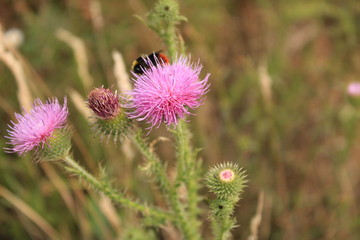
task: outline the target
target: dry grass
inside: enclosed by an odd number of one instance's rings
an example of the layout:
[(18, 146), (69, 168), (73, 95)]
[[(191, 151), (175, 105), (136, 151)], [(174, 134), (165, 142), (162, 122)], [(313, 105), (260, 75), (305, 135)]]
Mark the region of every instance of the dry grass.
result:
[[(247, 170), (250, 182), (236, 211), (239, 226), (234, 231), (234, 239), (357, 239), (360, 233), (359, 206), (360, 163), (358, 157), (360, 153), (359, 110), (349, 103), (345, 90), (348, 82), (358, 80), (360, 65), (360, 32), (358, 26), (360, 7), (357, 0), (335, 1), (318, 0), (305, 4), (300, 0), (254, 1), (250, 0), (232, 1), (181, 1), (182, 13), (190, 20), (179, 27), (188, 51), (195, 60), (200, 58), (206, 72), (211, 72), (211, 90), (204, 103), (191, 120), (195, 146), (203, 148), (201, 155), (206, 167), (221, 161), (237, 161)], [(161, 203), (151, 183), (138, 168), (142, 161), (139, 155), (127, 141), (119, 146), (101, 144), (89, 129), (87, 119), (90, 114), (83, 101), (91, 87), (105, 85), (123, 91), (130, 89), (129, 69), (133, 60), (140, 55), (165, 48), (154, 33), (144, 27), (133, 15), (143, 15), (152, 4), (148, 1), (50, 1), (39, 4), (32, 1), (0, 3), (0, 10), (7, 9), (0, 17), (4, 30), (14, 25), (24, 30), (25, 42), (18, 50), (5, 46), (0, 30), (0, 116), (3, 123), (0, 129), (0, 135), (6, 135), (7, 124), (21, 108), (29, 109), (34, 97), (70, 96), (71, 122), (74, 126), (74, 156), (96, 175), (100, 173), (97, 166), (102, 165), (112, 178), (131, 195), (138, 196), (144, 201)], [(13, 155), (0, 153), (0, 213), (0, 239), (44, 239), (60, 237), (64, 239), (116, 239), (136, 233), (139, 239), (158, 239), (150, 237), (152, 228), (140, 228), (139, 216), (108, 202), (56, 168), (46, 164), (34, 165), (30, 155), (20, 159)], [(172, 165), (171, 143), (159, 143), (155, 149)], [(160, 129), (151, 133), (151, 139), (169, 135)], [(58, 29), (64, 29), (57, 35), (71, 47), (72, 52), (53, 33)], [(158, 235), (171, 236), (174, 230), (165, 228)], [(206, 222), (204, 228), (204, 239), (209, 239)], [(4, 148), (6, 140), (1, 137), (0, 146)]]

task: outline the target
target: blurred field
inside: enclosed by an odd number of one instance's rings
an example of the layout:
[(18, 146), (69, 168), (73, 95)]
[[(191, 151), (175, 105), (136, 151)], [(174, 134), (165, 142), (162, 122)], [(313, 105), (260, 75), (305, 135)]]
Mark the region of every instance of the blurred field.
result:
[[(224, 161), (238, 161), (247, 171), (250, 182), (237, 209), (238, 227), (233, 231), (235, 239), (248, 239), (251, 221), (256, 212), (260, 192), (264, 193), (262, 220), (259, 227), (259, 239), (300, 239), (358, 239), (360, 233), (360, 158), (359, 112), (349, 102), (346, 93), (347, 83), (360, 79), (360, 2), (356, 0), (315, 0), (311, 1), (291, 0), (224, 0), (181, 0), (181, 13), (190, 20), (179, 27), (189, 53), (204, 64), (204, 73), (211, 72), (211, 89), (204, 104), (191, 119), (195, 147), (203, 147), (201, 154), (206, 167)], [(69, 97), (70, 118), (75, 130), (73, 150), (75, 158), (96, 174), (100, 163), (120, 187), (124, 187), (130, 195), (138, 196), (145, 201), (163, 204), (156, 194), (156, 190), (138, 167), (142, 162), (141, 156), (129, 146), (99, 145), (99, 139), (91, 133), (86, 117), (70, 96), (76, 92), (84, 100), (90, 88), (103, 85), (117, 87), (113, 71), (112, 50), (121, 51), (128, 70), (135, 58), (142, 54), (165, 48), (156, 35), (144, 26), (134, 15), (143, 16), (152, 5), (152, 1), (132, 0), (111, 1), (73, 0), (52, 1), (30, 0), (9, 1), (1, 0), (0, 5), (0, 22), (5, 30), (15, 27), (24, 31), (24, 42), (18, 50), (30, 92), (28, 103), (36, 97), (45, 98), (55, 96), (62, 99), (65, 94)], [(106, 201), (52, 164), (34, 164), (29, 156), (22, 158), (0, 151), (0, 239), (47, 239), (59, 236), (63, 239), (151, 239), (151, 228), (140, 231), (139, 216)], [(14, 119), (13, 112), (20, 112), (19, 86), (9, 68), (0, 60), (0, 136), (6, 135), (7, 123)], [(66, 29), (85, 42), (90, 76), (79, 75), (76, 61), (72, 49), (55, 35), (59, 28)], [(172, 145), (168, 141), (157, 145), (160, 154), (173, 166)], [(169, 136), (163, 127), (151, 133), (150, 137)], [(204, 239), (210, 238), (206, 230), (208, 224), (204, 223)], [(6, 139), (0, 137), (0, 148), (5, 147)], [(101, 7), (100, 11), (95, 10), (98, 2)], [(137, 236), (130, 234), (135, 227)]]

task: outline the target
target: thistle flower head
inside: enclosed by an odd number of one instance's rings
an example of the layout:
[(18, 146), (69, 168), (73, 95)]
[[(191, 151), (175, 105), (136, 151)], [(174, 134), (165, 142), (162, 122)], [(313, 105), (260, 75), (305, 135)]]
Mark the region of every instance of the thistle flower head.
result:
[(168, 125), (177, 124), (178, 120), (190, 114), (190, 110), (197, 108), (201, 103), (202, 96), (207, 92), (209, 87), (208, 83), (209, 74), (202, 80), (198, 78), (202, 67), (199, 63), (195, 64), (191, 64), (189, 58), (182, 56), (176, 60), (171, 64), (160, 64), (154, 65), (148, 60), (149, 69), (145, 69), (144, 74), (140, 75), (134, 74), (134, 88), (129, 94), (131, 98), (126, 106), (134, 110), (128, 114), (130, 118), (136, 118), (139, 122), (144, 120), (151, 125), (150, 128), (157, 127), (163, 122)]
[(216, 166), (209, 170), (206, 176), (205, 181), (207, 186), (211, 192), (215, 193), (218, 199), (231, 199), (237, 201), (245, 186), (247, 181), (245, 172), (235, 163), (229, 163), (223, 163)]
[(354, 81), (355, 82), (350, 82), (347, 87), (347, 91), (348, 97), (347, 99), (351, 105), (357, 109), (359, 109), (360, 107), (360, 82)]
[(96, 88), (89, 93), (88, 98), (88, 105), (98, 117), (105, 119), (111, 119), (115, 117), (119, 114), (120, 110), (120, 106), (119, 99), (116, 93), (114, 93), (109, 89), (101, 87), (100, 88)]
[[(42, 103), (40, 99), (35, 100), (32, 110), (22, 115), (15, 112), (15, 116), (18, 122), (16, 123), (12, 122), (12, 125), (9, 125), (10, 130), (8, 130), (9, 136), (5, 136), (10, 140), (9, 143), (14, 146), (11, 148), (6, 148), (7, 152), (14, 153), (21, 155), (34, 149), (39, 151), (47, 147), (52, 148), (51, 144), (54, 140), (65, 127), (68, 115), (67, 100), (68, 99), (64, 98), (64, 104), (61, 106), (56, 98), (46, 100), (46, 104)], [(68, 152), (69, 148), (63, 150)], [(69, 146), (70, 142), (66, 145)]]
[(121, 109), (118, 94), (114, 93), (109, 89), (101, 87), (93, 90), (89, 93), (87, 102), (89, 107), (95, 114), (94, 120), (92, 124), (95, 131), (102, 136), (107, 136), (108, 138), (113, 137), (116, 142), (118, 139), (122, 139), (131, 129), (132, 122)]
[(347, 93), (351, 96), (355, 97), (359, 97), (360, 95), (360, 82), (353, 82), (349, 83), (349, 84), (347, 88)]

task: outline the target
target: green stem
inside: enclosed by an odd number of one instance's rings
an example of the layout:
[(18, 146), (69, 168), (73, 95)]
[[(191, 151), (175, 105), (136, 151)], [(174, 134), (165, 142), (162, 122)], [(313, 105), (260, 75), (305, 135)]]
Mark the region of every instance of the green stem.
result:
[(214, 231), (215, 236), (215, 240), (228, 240), (230, 236), (231, 236), (230, 231), (233, 227), (235, 223), (234, 221), (228, 218), (219, 221), (219, 220), (214, 219), (212, 223), (212, 227)]
[(132, 140), (142, 154), (146, 159), (148, 162), (150, 166), (149, 167), (152, 174), (156, 179), (156, 180), (159, 185), (161, 191), (164, 195), (167, 200), (170, 200), (171, 190), (170, 182), (169, 181), (167, 177), (166, 170), (165, 166), (163, 165), (158, 157), (154, 152), (150, 150), (150, 147), (142, 133), (140, 129), (138, 132), (132, 135)]
[[(188, 206), (189, 218), (194, 228), (199, 229), (201, 223), (199, 220), (198, 216), (199, 216), (201, 212), (201, 208), (199, 208), (198, 204), (201, 200), (201, 197), (200, 197), (198, 192), (200, 188), (199, 181), (199, 172), (196, 168), (192, 169), (190, 177), (188, 183)], [(201, 166), (199, 166), (200, 170)]]
[[(167, 180), (166, 173), (158, 157), (151, 152), (146, 144), (144, 144), (143, 139), (137, 135), (135, 136), (134, 141), (142, 152), (148, 159), (152, 173), (156, 176), (162, 190), (169, 204), (173, 211), (176, 218), (175, 224), (177, 225), (183, 234), (185, 239), (190, 240), (200, 239), (200, 237), (197, 226), (193, 221), (189, 221), (189, 214), (185, 214), (185, 207), (181, 205), (177, 187), (181, 185), (182, 182), (186, 183), (185, 185), (188, 189), (188, 180), (192, 174), (187, 171), (191, 169), (189, 163), (192, 157), (190, 143), (190, 135), (180, 127), (178, 133), (179, 134), (178, 141), (179, 141), (178, 156), (179, 161), (178, 166), (178, 174), (174, 186), (166, 181)], [(179, 15), (179, 7), (177, 1), (173, 0), (158, 0), (152, 13), (148, 18), (150, 28), (156, 31), (163, 40), (167, 48), (169, 57), (174, 61), (177, 53), (177, 45), (176, 24), (185, 19), (185, 18)], [(178, 125), (182, 126), (181, 123)]]
[(190, 167), (192, 151), (190, 144), (190, 134), (187, 128), (186, 123), (182, 120), (181, 119), (175, 129), (175, 133), (177, 144), (177, 169), (178, 173), (176, 182), (178, 183), (183, 182), (187, 185), (188, 185), (190, 171)]
[[(191, 146), (191, 134), (185, 121), (181, 120), (174, 131), (177, 143), (177, 173), (176, 186), (180, 186), (182, 182), (187, 189), (188, 195), (188, 220), (191, 226), (194, 233), (198, 233), (200, 223), (198, 218), (199, 212), (198, 202), (201, 200), (198, 194), (199, 185), (198, 181), (199, 177), (199, 172), (196, 167), (197, 166), (194, 152)], [(201, 236), (197, 236), (198, 238)]]
[(176, 55), (177, 48), (176, 46), (177, 44), (175, 30), (175, 26), (171, 24), (170, 26), (170, 23), (167, 27), (163, 38), (166, 46), (167, 46), (168, 54), (172, 60), (175, 59)]
[(184, 209), (180, 203), (178, 194), (175, 187), (171, 185), (167, 177), (166, 169), (158, 157), (154, 152), (150, 150), (150, 146), (146, 141), (141, 131), (140, 130), (133, 135), (132, 139), (135, 144), (143, 155), (147, 160), (150, 166), (150, 170), (152, 174), (156, 179), (160, 187), (160, 189), (174, 214), (174, 222), (176, 226), (180, 229), (183, 234), (185, 239), (192, 240), (199, 239), (196, 232), (194, 232), (190, 223), (186, 220)]
[(62, 159), (68, 165), (65, 166), (66, 170), (76, 175), (80, 179), (84, 180), (91, 186), (102, 193), (114, 202), (122, 204), (123, 206), (131, 208), (147, 216), (151, 216), (157, 218), (161, 220), (169, 220), (173, 218), (169, 213), (162, 210), (150, 207), (128, 199), (112, 187), (106, 182), (101, 181), (97, 179), (91, 174), (89, 173), (81, 166), (69, 156), (67, 156)]

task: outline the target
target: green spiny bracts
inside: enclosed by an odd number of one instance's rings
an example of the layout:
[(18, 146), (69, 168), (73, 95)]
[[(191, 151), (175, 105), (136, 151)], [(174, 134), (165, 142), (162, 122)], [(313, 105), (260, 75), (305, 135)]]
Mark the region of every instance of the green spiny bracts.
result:
[(116, 92), (114, 93), (109, 89), (101, 87), (102, 88), (96, 88), (89, 93), (87, 103), (88, 107), (95, 113), (95, 117), (93, 117), (94, 121), (92, 122), (93, 130), (103, 137), (112, 138), (115, 140), (113, 141), (121, 140), (127, 135), (131, 133), (132, 127), (132, 122), (127, 116), (121, 108), (120, 104), (119, 97)]
[(235, 202), (239, 200), (239, 195), (243, 192), (244, 186), (245, 188), (247, 182), (245, 173), (236, 163), (232, 163), (228, 162), (229, 163), (222, 163), (214, 167), (210, 170), (206, 176), (205, 182), (210, 191), (214, 193), (219, 199), (233, 199)]
[(240, 198), (240, 194), (242, 193), (247, 181), (245, 173), (236, 163), (222, 163), (212, 168), (206, 175), (205, 182), (207, 186), (216, 196), (215, 200), (210, 200), (210, 204), (212, 224), (215, 237), (216, 240), (227, 240), (231, 236), (230, 231), (235, 225), (235, 220), (233, 216), (234, 209), (237, 202)]
[(61, 159), (69, 154), (71, 147), (71, 130), (69, 126), (63, 128), (55, 130), (50, 138), (48, 139), (46, 144), (40, 149), (35, 153), (35, 159), (38, 161), (53, 161)]
[(131, 134), (133, 128), (133, 124), (132, 120), (128, 118), (124, 112), (120, 112), (115, 118), (111, 119), (103, 119), (99, 117), (95, 117), (93, 118), (94, 120), (91, 124), (94, 131), (101, 136), (101, 138), (107, 137), (109, 140), (109, 138), (113, 138), (116, 143), (117, 140), (121, 140), (123, 139), (130, 134)]

